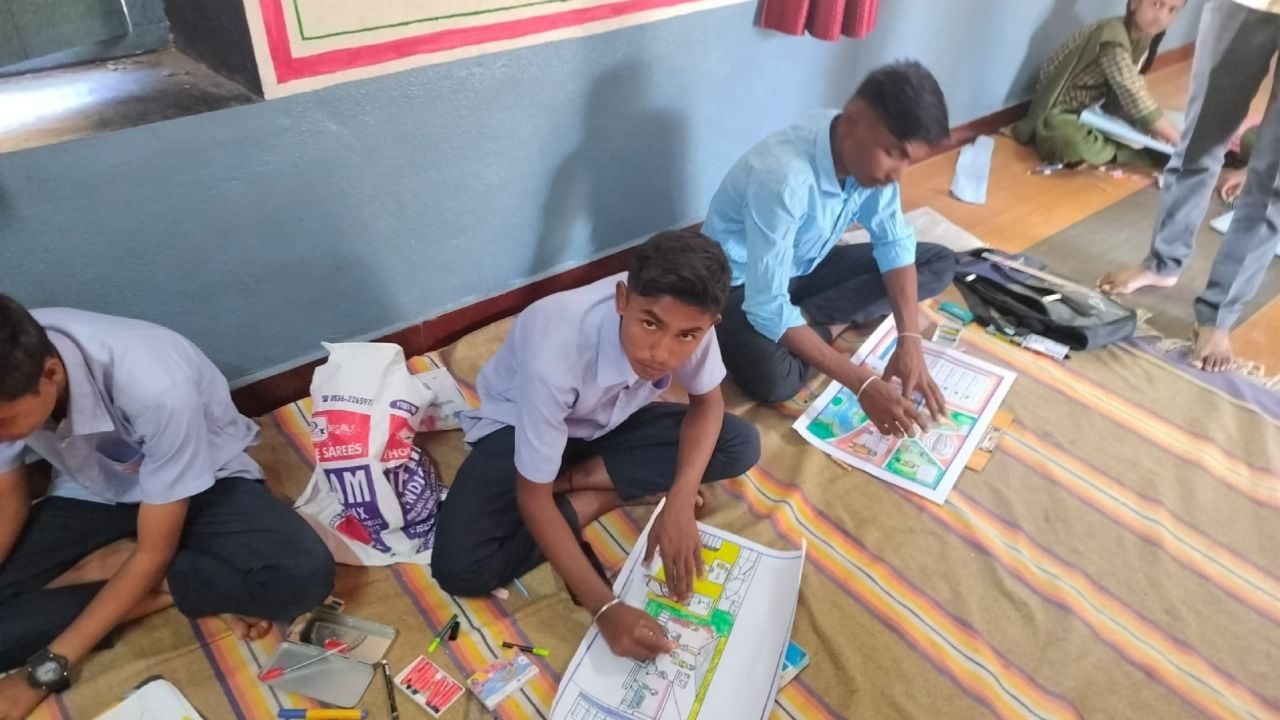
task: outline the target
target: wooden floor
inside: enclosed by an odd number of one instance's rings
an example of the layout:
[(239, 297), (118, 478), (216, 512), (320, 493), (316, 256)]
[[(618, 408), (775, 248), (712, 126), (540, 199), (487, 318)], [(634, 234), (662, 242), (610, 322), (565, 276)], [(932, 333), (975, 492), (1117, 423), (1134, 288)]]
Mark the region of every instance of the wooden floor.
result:
[[(930, 206), (996, 249), (1019, 252), (1154, 183), (1154, 176), (1133, 174), (1117, 178), (1098, 171), (1065, 173), (1049, 176), (1028, 175), (1028, 171), (1040, 163), (1034, 152), (1006, 137), (997, 137), (986, 206), (967, 205), (952, 198), (949, 191), (959, 150), (938, 155), (909, 169), (902, 183), (904, 210)], [(1280, 372), (1280, 317), (1280, 299), (1276, 299), (1244, 323), (1234, 334), (1236, 349), (1242, 357), (1265, 364), (1271, 373)], [(1189, 61), (1152, 73), (1147, 80), (1154, 96), (1166, 109), (1185, 109), (1190, 69)], [(1268, 85), (1254, 102), (1254, 111), (1260, 116), (1270, 89)]]

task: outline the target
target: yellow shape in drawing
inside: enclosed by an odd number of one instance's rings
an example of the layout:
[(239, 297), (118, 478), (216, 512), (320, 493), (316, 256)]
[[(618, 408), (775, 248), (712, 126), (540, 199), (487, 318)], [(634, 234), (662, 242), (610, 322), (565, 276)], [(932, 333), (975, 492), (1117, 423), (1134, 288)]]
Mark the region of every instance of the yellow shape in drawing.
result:
[[(737, 562), (741, 552), (741, 546), (735, 543), (723, 541), (716, 548), (702, 547), (702, 555), (704, 563), (704, 575), (694, 581), (693, 598), (688, 605), (682, 608), (699, 616), (706, 617), (717, 607), (724, 590), (724, 583), (727, 578), (729, 570)], [(664, 597), (654, 594), (653, 600), (675, 607), (681, 607)], [(665, 586), (665, 567), (660, 567), (654, 577)]]

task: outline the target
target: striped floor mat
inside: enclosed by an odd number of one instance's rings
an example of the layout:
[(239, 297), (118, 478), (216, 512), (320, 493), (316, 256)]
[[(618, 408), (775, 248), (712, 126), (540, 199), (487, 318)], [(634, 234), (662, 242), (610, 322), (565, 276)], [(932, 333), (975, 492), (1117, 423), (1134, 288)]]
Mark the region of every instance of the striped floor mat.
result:
[[(802, 402), (783, 409), (731, 402), (761, 429), (763, 462), (745, 476), (719, 484), (710, 495), (707, 522), (770, 545), (810, 547), (794, 637), (811, 652), (812, 665), (781, 693), (773, 715), (782, 718), (1280, 718), (1280, 429), (1273, 395), (1238, 396), (1194, 379), (1132, 347), (1118, 347), (1057, 363), (972, 332), (963, 337), (966, 351), (1016, 370), (1020, 375), (1006, 403), (1017, 421), (986, 471), (963, 475), (946, 505), (935, 505), (829, 461), (789, 430)], [(546, 566), (526, 578), (531, 598), (467, 600), (443, 594), (423, 567), (342, 568), (337, 592), (352, 613), (400, 628), (389, 659), (397, 669), (411, 661), (453, 612), (464, 620), (460, 640), (437, 652), (437, 661), (461, 678), (498, 656), (502, 639), (550, 647), (538, 679), (500, 708), (500, 718), (545, 718), (561, 673), (590, 621)], [(216, 621), (192, 623), (169, 611), (139, 622), (113, 650), (91, 657), (75, 690), (41, 708), (37, 718), (88, 718), (145, 676), (164, 673), (210, 718), (270, 718), (279, 707), (307, 706), (306, 699), (275, 694), (254, 678), (280, 639), (279, 633), (256, 643), (235, 642)], [(309, 477), (311, 452), (306, 425), (309, 403), (300, 401), (263, 419), (264, 445), (257, 454), (281, 495), (297, 495)], [(443, 353), (411, 361), (419, 370), (446, 362), (465, 384), (501, 341), (506, 324), (476, 334)], [(618, 511), (590, 528), (589, 539), (608, 566), (620, 567), (644, 517)], [(464, 454), (456, 432), (431, 437), (428, 449), (449, 478)], [(387, 717), (382, 686), (372, 685), (364, 700), (372, 718)], [(456, 718), (485, 718), (484, 708), (471, 698), (449, 713)]]

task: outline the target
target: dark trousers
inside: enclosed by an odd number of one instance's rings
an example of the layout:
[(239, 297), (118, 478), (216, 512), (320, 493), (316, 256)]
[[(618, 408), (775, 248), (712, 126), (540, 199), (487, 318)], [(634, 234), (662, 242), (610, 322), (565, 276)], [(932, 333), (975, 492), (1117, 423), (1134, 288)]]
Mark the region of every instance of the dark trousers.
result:
[[(481, 596), (540, 565), (545, 559), (521, 517), (516, 498), (517, 471), (514, 462), (515, 428), (505, 427), (477, 441), (461, 467), (439, 512), (432, 562), (433, 576), (445, 591), (459, 596)], [(565, 467), (595, 455), (602, 458), (618, 495), (624, 502), (668, 492), (676, 470), (680, 429), (689, 407), (683, 404), (654, 403), (641, 409), (612, 431), (594, 441), (570, 440), (564, 456)], [(757, 429), (739, 417), (726, 413), (721, 433), (703, 479), (706, 483), (741, 475), (757, 463), (761, 451)], [(581, 524), (566, 495), (555, 495), (559, 510), (576, 534), (580, 534)]]
[[(211, 488), (191, 498), (178, 549), (167, 570), (168, 586), (178, 609), (190, 618), (226, 613), (281, 621), (290, 619), (320, 604), (333, 589), (334, 563), (330, 552), (306, 522), (255, 479), (230, 478), (217, 481)], [(55, 638), (77, 618), (105, 583), (97, 583), (42, 589), (47, 584), (94, 551), (113, 542), (136, 535), (138, 504), (111, 505), (51, 496), (35, 504), (10, 557), (0, 565), (0, 670), (18, 667)]]
[[(861, 324), (891, 313), (888, 294), (869, 244), (836, 246), (810, 273), (793, 279), (789, 289), (792, 303), (799, 307), (817, 333), (830, 341), (828, 325)], [(716, 331), (728, 374), (750, 397), (762, 402), (781, 402), (793, 397), (809, 378), (812, 368), (782, 345), (762, 335), (752, 326), (743, 309), (744, 287), (738, 286), (731, 290), (721, 322)], [(937, 296), (953, 281), (955, 254), (943, 246), (925, 243), (917, 246), (916, 259), (919, 300)]]

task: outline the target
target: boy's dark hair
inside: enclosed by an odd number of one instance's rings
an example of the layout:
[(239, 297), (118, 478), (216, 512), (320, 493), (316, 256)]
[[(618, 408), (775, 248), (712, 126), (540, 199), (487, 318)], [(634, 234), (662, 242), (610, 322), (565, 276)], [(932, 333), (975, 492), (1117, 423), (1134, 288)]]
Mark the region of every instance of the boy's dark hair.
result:
[(10, 402), (37, 392), (47, 358), (57, 357), (57, 352), (43, 328), (23, 306), (8, 296), (0, 293), (0, 402)]
[(919, 142), (935, 147), (950, 137), (949, 117), (944, 95), (936, 79), (928, 69), (917, 61), (899, 61), (876, 69), (865, 79), (854, 95), (875, 110), (891, 134), (901, 142)]
[(683, 229), (660, 232), (639, 246), (633, 254), (627, 282), (629, 291), (645, 297), (669, 296), (683, 303), (717, 315), (722, 311), (730, 288), (731, 272), (723, 250), (718, 243), (694, 230)]

